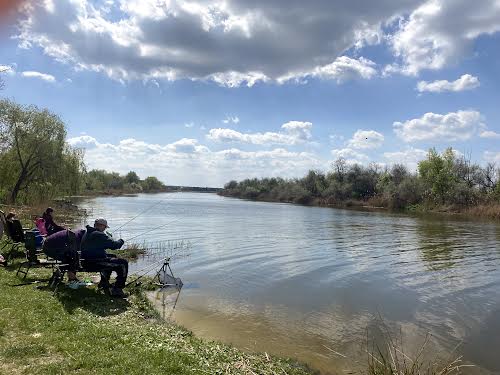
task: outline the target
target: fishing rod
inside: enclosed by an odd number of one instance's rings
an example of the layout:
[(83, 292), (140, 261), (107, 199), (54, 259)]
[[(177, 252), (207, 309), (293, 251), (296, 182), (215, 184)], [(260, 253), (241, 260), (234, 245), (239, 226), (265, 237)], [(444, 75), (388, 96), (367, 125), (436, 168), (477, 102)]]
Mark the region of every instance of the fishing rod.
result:
[(157, 201), (152, 204), (135, 216), (114, 230), (114, 231), (118, 231), (119, 230), (146, 212), (155, 207), (166, 200), (171, 197), (169, 195), (168, 197)]
[(125, 240), (123, 241), (130, 241), (138, 237), (142, 236), (155, 230), (168, 225), (177, 221), (181, 219), (181, 217), (178, 218), (173, 220), (150, 229), (137, 235), (132, 237)]

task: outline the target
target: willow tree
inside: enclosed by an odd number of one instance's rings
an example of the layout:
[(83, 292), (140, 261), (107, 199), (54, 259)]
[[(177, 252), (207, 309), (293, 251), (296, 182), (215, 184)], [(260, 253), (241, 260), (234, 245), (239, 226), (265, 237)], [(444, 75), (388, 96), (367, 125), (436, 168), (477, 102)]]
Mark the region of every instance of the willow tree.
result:
[(10, 191), (9, 200), (14, 203), (21, 192), (27, 193), (31, 189), (44, 189), (53, 191), (55, 187), (59, 186), (74, 190), (75, 172), (80, 179), (80, 172), (83, 165), (81, 153), (70, 148), (65, 142), (66, 134), (65, 125), (59, 117), (45, 109), (40, 109), (35, 106), (23, 106), (8, 100), (0, 100), (0, 144), (2, 148), (0, 155), (0, 165), (3, 188)]

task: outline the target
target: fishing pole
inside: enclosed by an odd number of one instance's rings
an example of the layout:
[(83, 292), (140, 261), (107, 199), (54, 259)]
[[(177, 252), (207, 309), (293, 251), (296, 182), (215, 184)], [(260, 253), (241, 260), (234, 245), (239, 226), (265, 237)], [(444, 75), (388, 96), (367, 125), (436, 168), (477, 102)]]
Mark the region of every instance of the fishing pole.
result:
[(125, 240), (123, 241), (129, 241), (136, 238), (144, 235), (151, 232), (164, 226), (166, 226), (181, 219), (181, 217), (177, 218), (164, 224), (162, 224), (146, 231)]
[(124, 226), (128, 224), (146, 212), (152, 208), (167, 200), (170, 196), (166, 198), (153, 203), (152, 205), (147, 207), (146, 209), (142, 211), (138, 214), (114, 230), (117, 231), (124, 227)]

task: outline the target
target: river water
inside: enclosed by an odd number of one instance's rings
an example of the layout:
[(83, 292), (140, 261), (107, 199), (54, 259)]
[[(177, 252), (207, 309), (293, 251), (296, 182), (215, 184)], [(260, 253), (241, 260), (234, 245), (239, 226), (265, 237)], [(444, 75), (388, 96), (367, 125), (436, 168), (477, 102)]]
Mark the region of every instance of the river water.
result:
[[(202, 337), (224, 341), (243, 349), (297, 358), (324, 373), (346, 373), (364, 368), (374, 342), (381, 342), (382, 332), (388, 329), (395, 340), (401, 340), (406, 351), (412, 355), (428, 339), (424, 355), (430, 359), (462, 355), (465, 362), (476, 366), (462, 371), (473, 374), (500, 374), (500, 223), (431, 216), (412, 216), (382, 212), (369, 212), (247, 201), (197, 193), (166, 193), (166, 194), (86, 199), (78, 204), (89, 211), (89, 223), (98, 215), (107, 218), (112, 231), (140, 213), (145, 212), (114, 233), (114, 237), (131, 238), (149, 229), (154, 230), (133, 240), (139, 242), (168, 241), (169, 248), (190, 243), (190, 248), (172, 259), (173, 274), (182, 278), (184, 286), (172, 311), (173, 296), (169, 296), (165, 308), (169, 317)], [(154, 258), (146, 256), (130, 267), (137, 270), (151, 263)]]

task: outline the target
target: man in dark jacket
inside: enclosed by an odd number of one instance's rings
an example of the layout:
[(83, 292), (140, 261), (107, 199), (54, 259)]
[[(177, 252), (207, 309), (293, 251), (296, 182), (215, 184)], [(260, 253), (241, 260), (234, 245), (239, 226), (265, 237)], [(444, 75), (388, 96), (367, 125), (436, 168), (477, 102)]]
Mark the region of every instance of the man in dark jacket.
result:
[(100, 271), (101, 275), (101, 280), (98, 287), (107, 289), (109, 286), (109, 280), (113, 270), (117, 276), (116, 281), (111, 290), (111, 295), (121, 297), (126, 296), (123, 290), (126, 284), (126, 280), (128, 273), (128, 261), (124, 259), (118, 258), (111, 254), (106, 253), (107, 249), (113, 250), (121, 248), (125, 242), (122, 239), (115, 241), (104, 232), (108, 228), (107, 221), (101, 218), (95, 220), (94, 227), (86, 226), (87, 230), (82, 239), (81, 246), (81, 256), (85, 269), (90, 269), (94, 268)]

